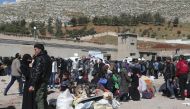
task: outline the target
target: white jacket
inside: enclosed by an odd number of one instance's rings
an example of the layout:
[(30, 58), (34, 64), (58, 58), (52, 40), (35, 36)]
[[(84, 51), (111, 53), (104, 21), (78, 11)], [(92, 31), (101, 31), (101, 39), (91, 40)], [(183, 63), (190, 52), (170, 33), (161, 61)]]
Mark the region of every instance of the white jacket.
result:
[(52, 66), (52, 72), (57, 72), (57, 62), (55, 61), (53, 61)]

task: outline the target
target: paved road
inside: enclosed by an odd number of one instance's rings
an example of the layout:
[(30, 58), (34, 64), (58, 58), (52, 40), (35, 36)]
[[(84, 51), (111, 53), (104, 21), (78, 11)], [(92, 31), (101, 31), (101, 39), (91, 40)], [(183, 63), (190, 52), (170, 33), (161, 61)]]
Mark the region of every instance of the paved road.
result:
[[(44, 43), (46, 46), (51, 47), (67, 48), (79, 49), (83, 49), (88, 51), (89, 50), (94, 50), (109, 51), (117, 51), (117, 49), (111, 48), (100, 48), (96, 47), (84, 46), (75, 45), (63, 44), (49, 43)], [(11, 44), (17, 44), (28, 45), (32, 45), (36, 42), (32, 41), (29, 41), (19, 40), (5, 39), (0, 39), (0, 43)]]
[[(188, 99), (184, 101), (179, 101), (175, 99), (171, 99), (161, 96), (161, 94), (157, 92), (156, 97), (155, 97), (151, 99), (141, 99), (141, 101), (134, 101), (124, 102), (122, 103), (120, 108), (118, 109), (190, 109), (190, 106), (183, 105), (182, 103), (190, 103), (190, 99)], [(16, 107), (16, 109), (21, 109), (22, 97), (17, 95), (16, 91), (17, 92), (18, 85), (15, 81), (15, 84), (11, 88), (8, 94), (8, 96), (3, 96), (3, 91), (9, 81), (10, 78), (7, 76), (5, 77), (0, 77), (0, 108), (6, 107), (12, 105)], [(159, 87), (163, 82), (162, 78), (155, 81), (156, 88), (157, 87)], [(48, 96), (48, 99), (55, 98), (58, 96), (58, 91), (55, 93), (53, 93)]]

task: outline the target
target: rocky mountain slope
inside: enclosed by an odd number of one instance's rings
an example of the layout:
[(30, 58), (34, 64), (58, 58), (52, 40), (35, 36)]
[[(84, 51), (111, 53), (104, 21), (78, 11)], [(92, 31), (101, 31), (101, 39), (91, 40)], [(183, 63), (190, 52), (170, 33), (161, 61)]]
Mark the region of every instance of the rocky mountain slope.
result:
[(27, 0), (24, 2), (20, 2), (16, 4), (14, 4), (0, 5), (0, 21), (10, 21), (18, 19), (23, 19), (23, 18), (29, 21), (34, 20), (47, 21), (47, 20), (50, 16), (55, 18), (58, 17), (65, 21), (69, 20), (69, 16), (81, 14), (93, 17), (93, 16), (110, 15), (119, 15), (123, 13), (137, 14), (145, 12), (150, 12), (152, 13), (159, 12), (166, 17), (170, 19), (170, 18), (179, 17), (183, 21), (190, 21), (190, 0)]

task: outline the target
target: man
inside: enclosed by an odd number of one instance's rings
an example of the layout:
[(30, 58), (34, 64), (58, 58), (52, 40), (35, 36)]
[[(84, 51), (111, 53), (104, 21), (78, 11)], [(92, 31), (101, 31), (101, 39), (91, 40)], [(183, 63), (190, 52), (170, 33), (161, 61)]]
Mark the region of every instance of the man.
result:
[(13, 84), (14, 84), (15, 80), (17, 80), (19, 84), (19, 94), (22, 95), (22, 90), (23, 84), (21, 76), (20, 64), (20, 60), (21, 56), (19, 53), (16, 53), (15, 58), (12, 63), (11, 66), (11, 71), (12, 69), (11, 73), (11, 77), (12, 75), (10, 83), (8, 85), (5, 89), (4, 94), (6, 96), (8, 91)]
[(152, 58), (152, 60), (148, 62), (148, 68), (147, 66), (148, 70), (148, 75), (151, 76), (155, 76), (153, 75), (154, 73), (154, 64), (153, 66), (154, 61), (153, 63), (154, 60)]
[(176, 65), (176, 71), (177, 69), (176, 73), (176, 77), (178, 77), (179, 81), (180, 94), (180, 98), (179, 96), (178, 100), (185, 100), (184, 91), (186, 88), (187, 77), (188, 75), (189, 69), (187, 61), (185, 60), (183, 55), (180, 55), (179, 61)]
[(159, 64), (156, 60), (153, 64), (154, 68), (154, 75), (155, 79), (158, 79), (158, 76)]
[(52, 70), (50, 80), (50, 84), (49, 84), (51, 89), (55, 88), (55, 76), (57, 73), (57, 62), (55, 58), (53, 57), (51, 57), (52, 62), (53, 60), (52, 65)]
[(165, 67), (164, 68), (164, 78), (166, 82), (166, 86), (169, 91), (171, 96), (170, 95), (170, 99), (174, 99), (175, 98), (174, 87), (173, 80), (175, 76), (175, 67), (173, 63), (171, 62), (171, 58), (167, 58)]
[(103, 70), (103, 68), (105, 64), (103, 63), (103, 59), (100, 59), (99, 66), (101, 73)]
[(140, 63), (139, 63), (141, 67), (140, 69), (141, 75), (146, 75), (146, 65), (144, 61), (140, 61)]
[(79, 64), (79, 61), (77, 57), (72, 63), (73, 67), (72, 65), (72, 78), (73, 76), (74, 80), (78, 80), (77, 79), (79, 76), (78, 68)]
[(37, 109), (46, 109), (48, 108), (47, 97), (47, 87), (49, 79), (51, 74), (52, 69), (51, 58), (46, 54), (48, 53), (44, 50), (44, 46), (41, 44), (36, 44), (35, 43), (34, 48), (35, 53), (34, 60), (31, 73), (31, 86), (29, 88), (29, 92), (33, 92), (34, 90), (35, 96), (35, 101), (37, 104)]
[(99, 75), (100, 71), (99, 61), (97, 60), (95, 60), (95, 62), (93, 66), (93, 69), (92, 76)]

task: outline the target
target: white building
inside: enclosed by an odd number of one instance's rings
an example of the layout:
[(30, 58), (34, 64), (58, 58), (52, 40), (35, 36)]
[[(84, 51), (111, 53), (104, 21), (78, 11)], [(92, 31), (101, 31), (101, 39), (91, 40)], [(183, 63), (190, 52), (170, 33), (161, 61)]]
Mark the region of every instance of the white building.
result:
[(127, 57), (138, 58), (140, 57), (139, 52), (137, 48), (137, 36), (136, 34), (126, 33), (121, 33), (123, 34), (119, 34), (118, 37), (118, 60), (121, 60)]

